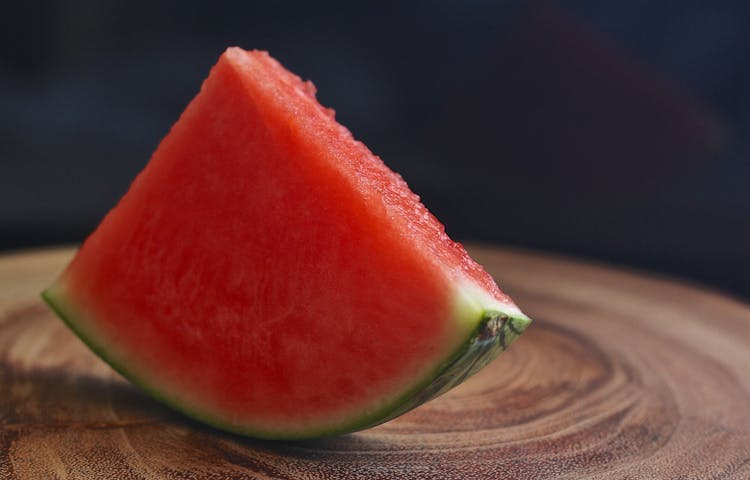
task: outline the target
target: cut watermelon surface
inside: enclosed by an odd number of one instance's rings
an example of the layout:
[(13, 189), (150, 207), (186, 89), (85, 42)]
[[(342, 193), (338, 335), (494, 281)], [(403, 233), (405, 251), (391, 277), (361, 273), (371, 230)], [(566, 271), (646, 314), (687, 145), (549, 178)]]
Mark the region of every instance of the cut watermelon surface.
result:
[(42, 294), (46, 301), (95, 352), (131, 381), (172, 407), (202, 421), (230, 431), (265, 438), (306, 438), (346, 432), (378, 424), (411, 409), (461, 382), (504, 350), (531, 322), (459, 244), (450, 240), (442, 227), (405, 184), (316, 101), (314, 86), (287, 71), (266, 53), (230, 48), (222, 55), (202, 87), (117, 206), (110, 211), (54, 285)]

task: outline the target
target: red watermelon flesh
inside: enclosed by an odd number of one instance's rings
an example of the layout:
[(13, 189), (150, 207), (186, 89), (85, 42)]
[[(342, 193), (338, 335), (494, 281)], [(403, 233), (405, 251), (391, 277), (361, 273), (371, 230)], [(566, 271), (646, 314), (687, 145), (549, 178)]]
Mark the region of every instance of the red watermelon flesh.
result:
[(398, 175), (390, 170), (315, 100), (315, 87), (289, 72), (266, 53), (230, 48), (222, 55), (202, 87), (117, 206), (109, 212), (55, 284), (42, 294), (49, 304), (90, 347), (126, 377), (166, 403), (191, 416), (227, 430), (266, 438), (304, 438), (355, 430), (387, 420), (454, 386), (500, 353), (530, 322), (459, 243), (454, 243)]

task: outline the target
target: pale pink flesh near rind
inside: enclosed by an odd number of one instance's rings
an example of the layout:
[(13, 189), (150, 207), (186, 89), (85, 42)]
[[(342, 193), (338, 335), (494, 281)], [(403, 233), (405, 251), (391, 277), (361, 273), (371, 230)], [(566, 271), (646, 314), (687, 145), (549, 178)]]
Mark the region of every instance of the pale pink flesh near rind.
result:
[[(296, 429), (288, 425), (281, 426), (277, 429), (229, 421), (218, 412), (212, 412), (194, 405), (190, 397), (190, 392), (166, 392), (143, 375), (129, 369), (127, 358), (116, 358), (111, 355), (111, 348), (90, 332), (83, 315), (67, 302), (62, 287), (56, 285), (42, 293), (43, 299), (87, 346), (115, 370), (154, 398), (191, 418), (223, 430), (256, 438), (296, 440), (322, 437), (352, 432), (377, 425), (397, 417), (450, 390), (480, 370), (510, 346), (530, 324), (531, 320), (512, 305), (508, 305), (508, 313), (497, 310), (485, 310), (471, 313), (476, 320), (476, 326), (456, 350), (446, 353), (445, 360), (434, 366), (425, 376), (415, 379), (414, 383), (384, 402), (383, 406), (374, 412), (342, 419), (338, 422), (313, 428)], [(455, 319), (459, 322), (467, 325), (469, 318)]]

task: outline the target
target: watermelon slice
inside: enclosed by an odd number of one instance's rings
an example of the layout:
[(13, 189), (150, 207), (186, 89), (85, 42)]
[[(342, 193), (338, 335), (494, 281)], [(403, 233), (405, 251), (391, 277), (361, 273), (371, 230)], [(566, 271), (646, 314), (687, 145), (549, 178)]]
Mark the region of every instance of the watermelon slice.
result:
[(173, 408), (216, 427), (256, 437), (298, 439), (348, 432), (382, 423), (450, 389), (487, 364), (525, 329), (530, 321), (459, 244), (450, 240), (442, 227), (405, 184), (316, 101), (314, 86), (289, 72), (266, 53), (230, 48), (222, 55), (202, 87), (117, 206), (110, 211), (54, 285), (42, 294), (46, 301), (86, 344), (127, 378)]

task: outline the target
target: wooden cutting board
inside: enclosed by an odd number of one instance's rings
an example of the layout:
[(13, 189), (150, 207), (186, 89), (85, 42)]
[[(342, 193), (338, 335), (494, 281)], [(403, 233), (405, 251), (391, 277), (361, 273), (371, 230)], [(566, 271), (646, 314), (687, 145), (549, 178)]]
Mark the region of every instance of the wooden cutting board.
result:
[(732, 299), (682, 284), (556, 257), (478, 246), (471, 250), (535, 321), (524, 336), (501, 358), (459, 388), (394, 421), (360, 433), (321, 440), (301, 442), (263, 442), (225, 434), (196, 423), (166, 409), (127, 383), (100, 361), (40, 303), (38, 293), (63, 267), (73, 250), (61, 249), (0, 256), (0, 479), (406, 479), (692, 479), (750, 479), (750, 307)]

